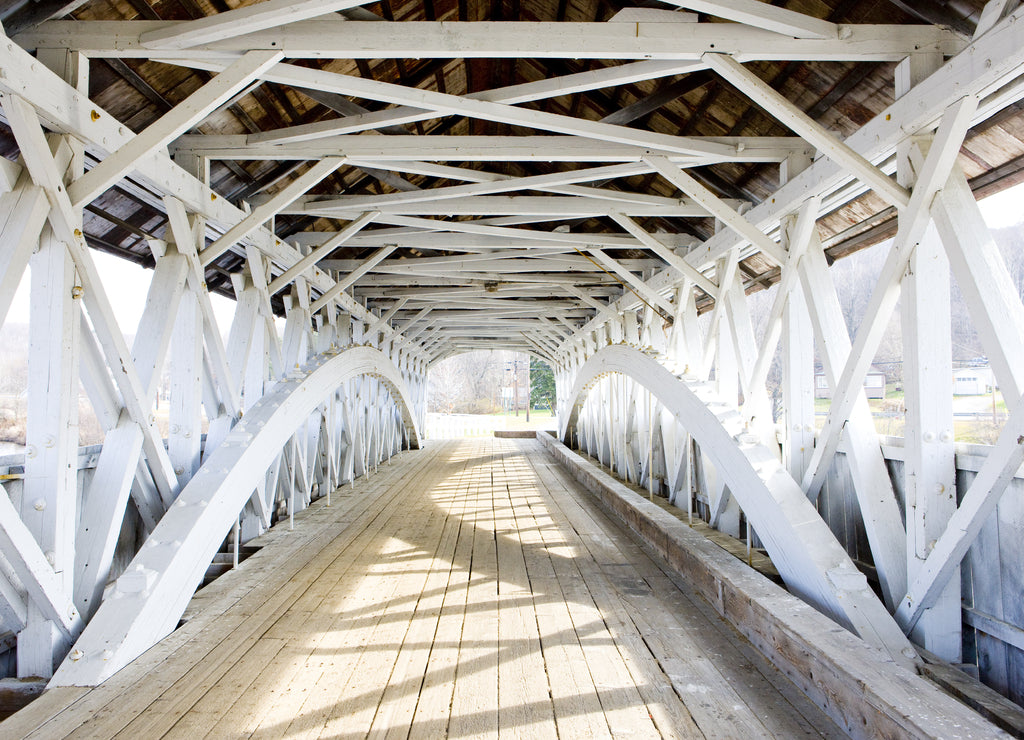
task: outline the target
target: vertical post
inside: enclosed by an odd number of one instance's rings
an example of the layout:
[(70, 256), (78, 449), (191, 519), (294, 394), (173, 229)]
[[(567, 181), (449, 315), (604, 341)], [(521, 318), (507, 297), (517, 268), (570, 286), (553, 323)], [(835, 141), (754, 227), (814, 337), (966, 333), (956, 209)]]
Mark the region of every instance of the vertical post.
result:
[[(737, 405), (739, 396), (738, 365), (732, 331), (732, 323), (724, 314), (718, 325), (718, 337), (716, 345), (715, 362), (715, 375), (716, 389), (721, 398), (731, 405)], [(728, 284), (719, 285), (720, 294), (718, 299), (723, 305), (722, 311), (726, 314), (731, 310), (727, 293), (734, 288)], [(717, 274), (721, 275), (726, 272), (725, 265), (729, 257), (723, 257), (718, 262)]]
[[(797, 281), (791, 290), (783, 312), (782, 353), (782, 386), (784, 442), (783, 446), (784, 464), (796, 481), (802, 480), (813, 453), (814, 441), (814, 340), (813, 327), (802, 287)], [(780, 179), (783, 185), (810, 164), (810, 157), (803, 155), (791, 155), (781, 165)], [(796, 215), (786, 218), (782, 232), (788, 249), (789, 230), (795, 226)]]
[(519, 396), (518, 393), (518, 359), (517, 357), (513, 359), (512, 365), (513, 385), (513, 406), (514, 414), (517, 418), (519, 414), (518, 403)]
[[(956, 508), (952, 397), (950, 278), (949, 262), (932, 225), (916, 248), (902, 282), (900, 304), (904, 350), (904, 380), (906, 415), (905, 442), (905, 486), (908, 581), (912, 581)], [(959, 573), (953, 575), (935, 605), (924, 613), (911, 635), (916, 641), (949, 662), (961, 661), (961, 602)], [(915, 54), (901, 62), (897, 70), (897, 97), (908, 93), (911, 87), (932, 73), (941, 63), (941, 57)], [(912, 186), (915, 176), (911, 156), (913, 146), (920, 146), (922, 157), (927, 151), (927, 140), (903, 144), (898, 152), (897, 177), (903, 186)]]
[[(30, 327), (25, 476), (20, 515), (70, 595), (73, 585), (77, 496), (78, 403), (81, 288), (77, 284), (75, 267), (66, 248), (47, 225), (43, 230), (38, 251), (31, 257)], [(17, 637), (17, 671), (19, 677), (34, 676), (52, 677), (55, 659), (62, 656), (67, 647), (54, 624), (45, 618), (33, 602), (29, 600), (26, 627)], [(59, 50), (39, 50), (39, 59), (79, 90), (87, 91), (88, 64), (80, 54)], [(67, 171), (70, 178), (79, 177), (84, 169), (84, 153), (81, 143), (69, 136), (60, 144), (71, 148), (71, 162)], [(51, 147), (61, 140), (51, 136)]]
[(526, 422), (529, 423), (530, 419), (531, 395), (531, 371), (529, 354), (527, 355), (525, 360), (526, 366), (526, 376), (527, 374), (526, 383), (527, 392), (526, 411)]
[(169, 415), (168, 453), (179, 483), (183, 487), (199, 469), (201, 446), (201, 412), (203, 360), (202, 339), (203, 321), (197, 298), (193, 292), (187, 290), (181, 298), (173, 329), (170, 360), (171, 392)]
[[(69, 592), (74, 569), (74, 537), (77, 508), (78, 387), (79, 302), (75, 295), (75, 271), (64, 245), (45, 226), (38, 251), (31, 257), (30, 334), (29, 339), (25, 473), (20, 515)], [(52, 676), (54, 659), (63, 647), (56, 626), (44, 617), (30, 599), (26, 627), (18, 636), (18, 676)]]
[(687, 520), (689, 526), (693, 527), (693, 482), (694, 444), (690, 433), (686, 432), (685, 436), (686, 452), (685, 460), (684, 491), (686, 495), (687, 503)]
[(802, 480), (813, 453), (815, 435), (813, 330), (802, 288), (798, 283), (793, 287), (783, 313), (783, 383), (784, 455), (787, 469), (797, 482)]
[(650, 390), (646, 390), (647, 402), (647, 418), (648, 444), (647, 467), (648, 487), (649, 499), (653, 502), (654, 488), (653, 464), (654, 454), (654, 433), (655, 429), (654, 408), (654, 395)]
[(268, 352), (268, 329), (267, 322), (257, 315), (255, 322), (251, 342), (244, 374), (243, 411), (247, 411), (262, 397), (267, 376)]

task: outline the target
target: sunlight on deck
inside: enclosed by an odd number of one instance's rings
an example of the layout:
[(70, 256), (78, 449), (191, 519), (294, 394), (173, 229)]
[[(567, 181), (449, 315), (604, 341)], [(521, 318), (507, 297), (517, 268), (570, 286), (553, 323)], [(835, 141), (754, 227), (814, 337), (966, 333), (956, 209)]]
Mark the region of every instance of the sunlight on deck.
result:
[(484, 440), (441, 442), (401, 457), (298, 518), (294, 533), (279, 527), (264, 536), (264, 549), (196, 597), (186, 625), (112, 679), (55, 714), (29, 737), (335, 738), (516, 736), (521, 737), (839, 737), (837, 729), (696, 596), (680, 585), (590, 501), (533, 440)]

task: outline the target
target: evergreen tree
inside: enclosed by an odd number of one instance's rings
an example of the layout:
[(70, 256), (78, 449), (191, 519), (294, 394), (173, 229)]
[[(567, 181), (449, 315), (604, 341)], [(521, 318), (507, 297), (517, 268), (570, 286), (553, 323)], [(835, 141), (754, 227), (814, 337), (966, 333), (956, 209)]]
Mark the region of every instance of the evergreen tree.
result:
[(530, 362), (530, 401), (531, 407), (546, 406), (553, 409), (556, 401), (555, 381), (552, 369), (547, 363), (531, 357)]

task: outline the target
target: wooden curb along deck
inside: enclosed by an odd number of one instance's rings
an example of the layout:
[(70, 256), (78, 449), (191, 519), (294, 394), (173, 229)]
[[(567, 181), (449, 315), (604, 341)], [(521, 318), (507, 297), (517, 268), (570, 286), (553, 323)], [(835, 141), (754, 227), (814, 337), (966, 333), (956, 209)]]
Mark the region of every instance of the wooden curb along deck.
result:
[[(839, 738), (846, 734), (794, 684), (806, 689), (855, 736), (997, 737), (995, 728), (945, 698), (942, 715), (928, 716), (943, 695), (908, 673), (906, 687), (893, 686), (893, 673), (851, 635), (846, 641), (829, 621), (676, 523), (653, 545), (669, 562), (652, 555), (584, 491), (574, 474), (613, 490), (577, 456), (547, 440), (491, 439), (433, 442), (424, 450), (403, 453), (372, 474), (297, 515), (293, 531), (285, 521), (259, 539), (260, 551), (195, 596), (181, 627), (98, 688), (53, 689), (0, 726), (0, 736), (40, 738), (196, 738), (517, 737)], [(827, 631), (846, 670), (818, 655), (823, 674), (808, 678), (797, 670), (799, 654), (814, 648), (806, 630)], [(770, 655), (772, 646), (792, 657), (777, 669), (723, 619), (743, 613), (751, 617), (750, 639)], [(637, 528), (638, 515), (620, 514), (651, 541), (656, 516), (637, 505), (652, 524)], [(873, 670), (887, 682), (857, 686)], [(786, 625), (769, 625), (767, 613), (786, 614)], [(690, 583), (672, 569), (692, 568)]]

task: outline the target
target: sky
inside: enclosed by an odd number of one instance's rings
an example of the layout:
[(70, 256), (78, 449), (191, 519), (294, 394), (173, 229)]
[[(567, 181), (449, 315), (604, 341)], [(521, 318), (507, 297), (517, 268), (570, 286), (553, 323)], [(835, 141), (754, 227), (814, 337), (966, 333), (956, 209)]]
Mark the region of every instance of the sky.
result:
[[(93, 250), (92, 254), (123, 333), (129, 336), (134, 334), (143, 309), (153, 272), (126, 260)], [(1024, 183), (980, 201), (981, 210), (990, 228), (1001, 228), (1018, 224), (1024, 221)], [(26, 272), (12, 304), (7, 319), (10, 323), (29, 323), (29, 280)], [(229, 329), (234, 310), (234, 301), (214, 293), (211, 298), (221, 334), (226, 335)]]
[[(145, 304), (153, 272), (127, 260), (92, 249), (91, 253), (123, 334), (130, 336), (134, 335)], [(7, 317), (7, 322), (28, 324), (29, 318), (29, 295), (30, 279), (27, 271), (22, 279)], [(211, 294), (211, 300), (221, 336), (226, 335), (230, 327), (234, 311), (234, 301), (218, 294)]]

